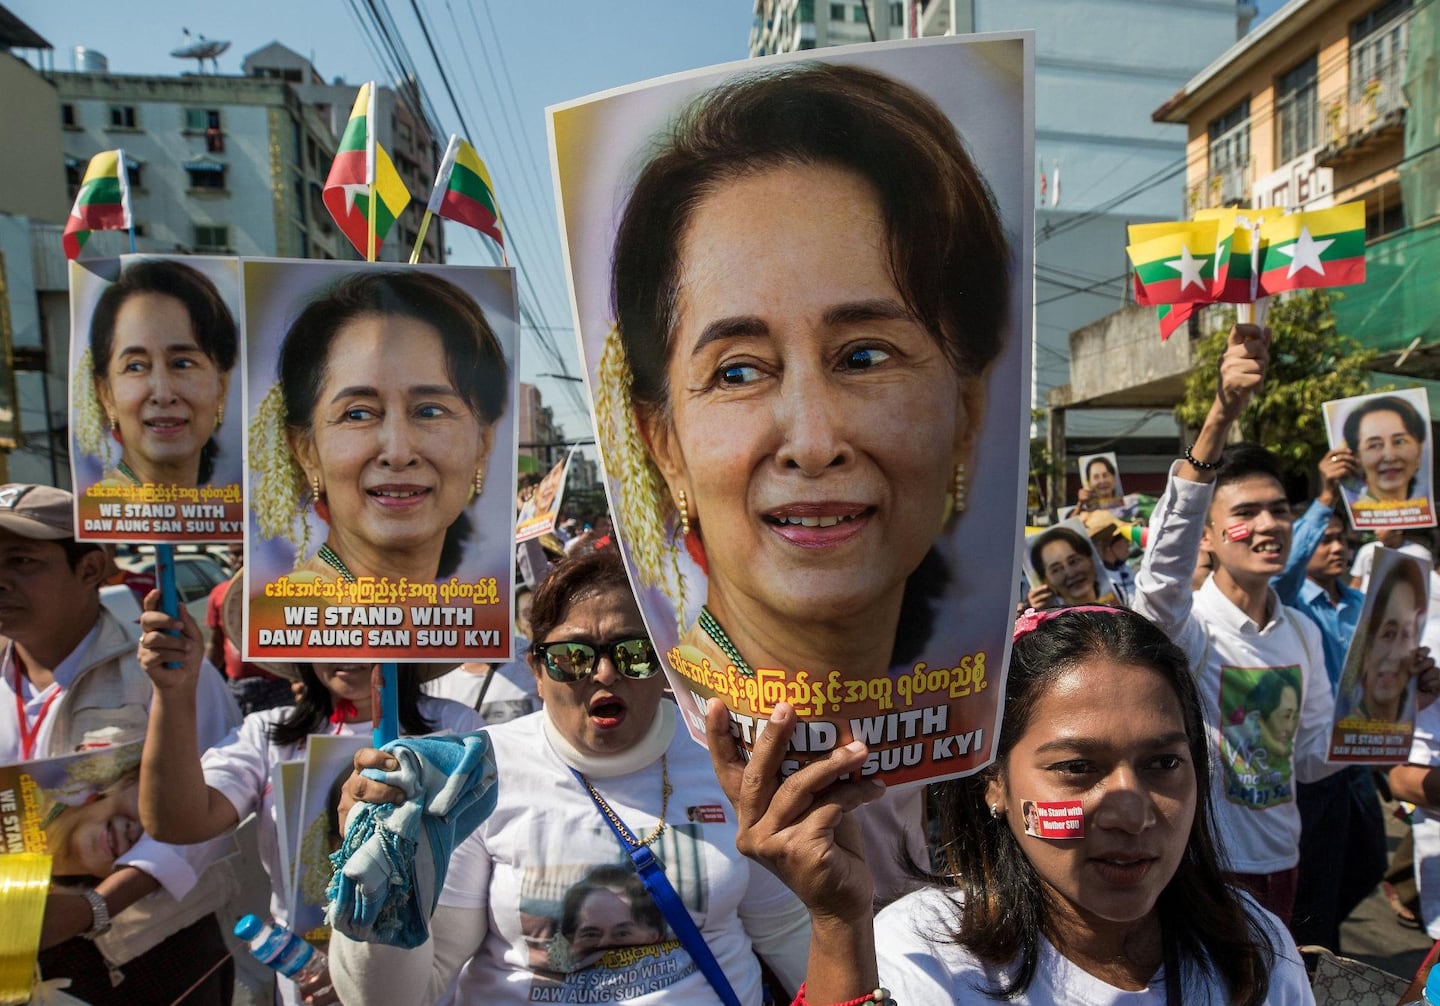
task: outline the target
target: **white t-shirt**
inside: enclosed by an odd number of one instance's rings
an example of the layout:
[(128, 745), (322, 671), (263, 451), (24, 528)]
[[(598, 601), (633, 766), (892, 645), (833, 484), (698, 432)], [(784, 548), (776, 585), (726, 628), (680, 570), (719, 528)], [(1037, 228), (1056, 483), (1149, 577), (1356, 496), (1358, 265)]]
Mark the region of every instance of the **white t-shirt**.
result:
[[(1378, 541), (1372, 541), (1361, 546), (1357, 552), (1350, 571), (1351, 575), (1355, 580), (1354, 586), (1363, 593), (1367, 588), (1373, 565), (1376, 550), (1383, 547)], [(1413, 556), (1421, 560), (1427, 570), (1432, 568), (1435, 562), (1429, 549), (1419, 543), (1406, 541), (1398, 549), (1401, 553)]]
[[(1003, 967), (983, 964), (967, 950), (944, 937), (956, 927), (955, 904), (943, 891), (930, 888), (902, 899), (880, 913), (875, 919), (876, 949), (881, 983), (899, 1004), (927, 1004), (993, 1001), (980, 990), (995, 987), (1001, 979), (1012, 974), (1016, 963)], [(1035, 976), (1023, 995), (1008, 1002), (1030, 1006), (1165, 1006), (1168, 977), (1162, 967), (1143, 991), (1126, 991), (1110, 985), (1072, 963), (1041, 935)], [(1275, 959), (1269, 974), (1270, 987), (1265, 1002), (1271, 1006), (1304, 1006), (1315, 1003), (1304, 966), (1279, 921), (1244, 894), (1246, 906), (1268, 936)], [(1187, 1006), (1225, 1006), (1231, 999), (1217, 977), (1184, 966), (1181, 1001)]]
[(1261, 627), (1225, 596), (1213, 576), (1194, 592), (1191, 581), (1213, 485), (1192, 482), (1173, 475), (1152, 516), (1148, 546), (1138, 576), (1134, 610), (1155, 622), (1188, 657), (1197, 683), (1212, 753), (1211, 789), (1220, 844), (1236, 873), (1269, 874), (1297, 866), (1301, 824), (1295, 797), (1295, 783), (1318, 781), (1343, 767), (1326, 763), (1334, 705), (1319, 628), (1305, 616), (1283, 605), (1270, 591), (1271, 619)]
[[(541, 703), (534, 675), (525, 660), (516, 660), (494, 667), (486, 674), (471, 674), (461, 666), (421, 686), (426, 694), (448, 699), (474, 709), (484, 688), (483, 702), (479, 708), (480, 717), (485, 724), (491, 726), (527, 715), (540, 709)], [(489, 686), (485, 687), (486, 678), (491, 679)]]
[[(1440, 814), (1417, 808), (1412, 817), (1412, 830), (1414, 869), (1421, 902), (1421, 915), (1431, 939), (1440, 939)], [(1440, 702), (1433, 702), (1416, 715), (1409, 760), (1412, 764), (1426, 766), (1440, 765)]]
[[(558, 755), (542, 727), (544, 712), (488, 729), (500, 775), (497, 806), (491, 816), (453, 852), (439, 905), (486, 913), (488, 932), (443, 1002), (500, 1004), (549, 1003), (714, 1003), (716, 995), (683, 946), (656, 919), (659, 913), (637, 881), (627, 887), (606, 872), (633, 873), (618, 841), (587, 794)], [(760, 1002), (760, 971), (742, 915), (760, 918), (792, 910), (796, 899), (770, 872), (737, 853), (735, 815), (717, 782), (707, 753), (681, 730), (675, 730), (664, 755), (671, 792), (665, 814), (666, 830), (652, 847), (742, 1004)], [(652, 834), (662, 805), (662, 767), (659, 759), (629, 774), (590, 781), (619, 818), (640, 839)]]

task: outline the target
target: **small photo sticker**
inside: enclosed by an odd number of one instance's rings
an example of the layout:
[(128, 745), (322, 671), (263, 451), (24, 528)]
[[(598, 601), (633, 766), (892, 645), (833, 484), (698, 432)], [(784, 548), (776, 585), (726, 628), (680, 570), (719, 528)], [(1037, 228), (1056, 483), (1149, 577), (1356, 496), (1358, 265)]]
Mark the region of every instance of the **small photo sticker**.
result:
[(1224, 529), (1224, 536), (1228, 541), (1237, 542), (1247, 539), (1251, 534), (1251, 529), (1248, 524), (1241, 522), (1230, 525), (1230, 526)]
[(1054, 802), (1028, 801), (1022, 802), (1022, 812), (1025, 824), (1025, 833), (1029, 836), (1046, 839), (1076, 839), (1084, 837), (1084, 811), (1082, 802), (1078, 800)]

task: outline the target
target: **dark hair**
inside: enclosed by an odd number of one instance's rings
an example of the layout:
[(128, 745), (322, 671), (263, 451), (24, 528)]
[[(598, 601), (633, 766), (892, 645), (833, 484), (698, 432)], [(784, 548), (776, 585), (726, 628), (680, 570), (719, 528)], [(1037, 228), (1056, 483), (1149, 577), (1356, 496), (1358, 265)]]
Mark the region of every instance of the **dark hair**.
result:
[[(301, 681), (304, 685), (303, 693), (285, 717), (271, 726), (269, 732), (271, 744), (282, 745), (301, 743), (312, 734), (324, 728), (333, 711), (330, 691), (321, 681), (311, 664), (303, 663), (297, 665)], [(425, 718), (419, 708), (421, 689), (415, 665), (401, 663), (399, 667), (397, 686), (399, 702), (399, 719), (402, 732), (410, 737), (432, 733), (436, 726)]]
[(567, 890), (562, 903), (560, 926), (560, 934), (568, 942), (573, 942), (579, 927), (579, 917), (585, 901), (592, 893), (603, 890), (617, 893), (627, 902), (633, 921), (654, 930), (663, 937), (665, 930), (664, 919), (657, 905), (634, 870), (621, 865), (605, 864), (593, 868), (577, 883)]
[(1088, 483), (1090, 470), (1097, 464), (1101, 465), (1108, 471), (1112, 477), (1117, 476), (1117, 471), (1115, 467), (1105, 455), (1099, 455), (1091, 458), (1086, 467), (1086, 479)]
[(1172, 687), (1181, 709), (1197, 791), (1196, 809), (1182, 860), (1157, 901), (1167, 982), (1179, 987), (1182, 961), (1225, 980), (1233, 1003), (1256, 1006), (1265, 1000), (1274, 958), (1265, 932), (1224, 878), (1211, 807), (1209, 743), (1195, 683), (1185, 656), (1156, 626), (1134, 612), (1118, 609), (1107, 611), (1071, 611), (1047, 621), (1015, 643), (1006, 684), (1005, 706), (994, 764), (972, 777), (941, 784), (939, 827), (944, 872), (926, 878), (958, 892), (955, 930), (945, 935), (990, 965), (1020, 961), (1014, 976), (983, 992), (998, 999), (1023, 995), (1036, 975), (1040, 936), (1046, 932), (1053, 906), (1039, 877), (1004, 817), (993, 818), (987, 804), (987, 785), (1005, 771), (1010, 752), (1028, 730), (1037, 704), (1061, 676), (1085, 661), (1094, 659), (1150, 668)]
[[(288, 432), (309, 432), (320, 391), (327, 377), (330, 348), (339, 330), (357, 318), (376, 315), (405, 317), (428, 324), (437, 332), (443, 348), (447, 376), (476, 419), (487, 425), (497, 421), (506, 405), (509, 369), (500, 344), (482, 310), (465, 291), (435, 274), (414, 270), (356, 272), (348, 276), (305, 307), (284, 336), (277, 367)], [(437, 576), (442, 579), (455, 571), (474, 525), (464, 510), (446, 531)]]
[[(193, 267), (173, 260), (147, 259), (130, 264), (101, 295), (92, 316), (89, 343), (96, 378), (108, 382), (108, 368), (113, 350), (114, 330), (121, 307), (134, 294), (150, 293), (172, 297), (183, 305), (190, 319), (198, 346), (222, 372), (229, 372), (236, 363), (238, 347), (237, 326), (229, 309), (211, 280)], [(213, 435), (201, 449), (198, 479), (203, 484), (211, 477), (219, 447)]]
[(1365, 416), (1378, 412), (1391, 412), (1399, 417), (1406, 431), (1416, 440), (1423, 443), (1427, 438), (1427, 423), (1411, 403), (1400, 397), (1387, 395), (1364, 402), (1348, 414), (1343, 425), (1343, 436), (1348, 448), (1358, 453), (1359, 426)]
[(78, 542), (71, 538), (53, 540), (55, 544), (60, 546), (65, 553), (68, 566), (72, 571), (76, 570), (81, 560), (91, 552), (103, 551), (103, 546), (93, 542)]
[(556, 563), (545, 578), (534, 590), (530, 619), (533, 641), (543, 642), (552, 630), (563, 622), (572, 605), (581, 600), (609, 590), (619, 590), (630, 596), (631, 590), (624, 564), (615, 548), (580, 550)]
[[(993, 197), (948, 118), (924, 95), (880, 73), (852, 66), (807, 63), (730, 80), (701, 96), (685, 111), (633, 187), (614, 244), (612, 300), (620, 335), (633, 378), (632, 398), (639, 407), (663, 411), (668, 400), (666, 368), (672, 346), (683, 235), (697, 206), (722, 183), (781, 166), (828, 165), (854, 172), (875, 191), (887, 233), (890, 270), (907, 307), (936, 340), (958, 373), (980, 374), (1001, 350), (1009, 300), (1009, 250)], [(844, 213), (847, 207), (823, 207), (825, 212)]]
[(1215, 474), (1215, 491), (1232, 482), (1253, 476), (1266, 476), (1273, 479), (1283, 487), (1283, 480), (1277, 459), (1270, 451), (1251, 441), (1229, 445), (1223, 449), (1219, 466)]
[(1092, 546), (1088, 538), (1069, 527), (1056, 526), (1040, 534), (1031, 545), (1030, 552), (1031, 567), (1045, 580), (1045, 572), (1042, 559), (1043, 550), (1048, 545), (1057, 541), (1062, 541), (1070, 545), (1077, 553), (1093, 562)]
[(1286, 689), (1294, 691), (1298, 702), (1300, 694), (1299, 681), (1287, 678), (1283, 672), (1263, 674), (1246, 695), (1245, 707), (1259, 712), (1262, 718), (1268, 718), (1278, 707)]

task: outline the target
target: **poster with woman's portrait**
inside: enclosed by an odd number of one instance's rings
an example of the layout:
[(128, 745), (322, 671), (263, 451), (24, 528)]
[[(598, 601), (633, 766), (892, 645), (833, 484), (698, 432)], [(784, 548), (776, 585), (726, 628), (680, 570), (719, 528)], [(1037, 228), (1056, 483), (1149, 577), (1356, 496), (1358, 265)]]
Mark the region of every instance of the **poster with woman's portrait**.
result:
[(516, 542), (523, 542), (553, 532), (558, 519), (570, 462), (573, 452), (567, 452), (566, 456), (548, 472), (520, 507), (517, 515)]
[(1336, 699), (1329, 757), (1331, 761), (1377, 763), (1404, 763), (1408, 758), (1415, 718), (1416, 652), (1421, 645), (1429, 604), (1430, 572), (1419, 558), (1391, 549), (1376, 549), (1374, 566), (1354, 635), (1348, 648)]
[(125, 855), (143, 834), (138, 808), (138, 780), (142, 741), (0, 767), (0, 855), (26, 852), (51, 854), (53, 877), (104, 877), (114, 871), (115, 860)]
[(643, 614), (692, 735), (703, 742), (702, 707), (711, 696), (725, 700), (736, 737), (747, 750), (779, 701), (791, 703), (801, 716), (785, 772), (856, 738), (872, 748), (862, 773), (892, 783), (964, 775), (990, 762), (1009, 644), (1028, 429), (1016, 402), (1027, 400), (1033, 160), (1032, 36), (1016, 34), (885, 43), (749, 60), (627, 87), (550, 109), (552, 150), (573, 301), (612, 511)]
[(273, 260), (245, 260), (242, 284), (249, 352), (246, 365), (247, 605), (243, 652), (246, 660), (459, 662), (508, 658), (512, 647), (511, 606), (514, 537), (517, 304), (512, 270)]
[(1322, 403), (1330, 449), (1347, 448), (1354, 454), (1361, 474), (1342, 483), (1342, 493), (1356, 530), (1428, 528), (1436, 525), (1432, 486), (1433, 455), (1428, 397), (1425, 389), (1413, 388), (1360, 396)]
[(1088, 491), (1089, 497), (1084, 509), (1103, 509), (1115, 512), (1126, 511), (1127, 506), (1121, 481), (1116, 453), (1111, 452), (1080, 456), (1078, 464), (1082, 487)]
[(127, 255), (119, 257), (70, 262), (70, 446), (77, 540), (170, 543), (242, 540), (242, 460), (241, 383), (238, 374), (243, 351), (239, 321), (239, 265), (234, 257)]
[(369, 735), (350, 736), (316, 735), (308, 738), (305, 751), (303, 780), (296, 818), (291, 828), (280, 832), (282, 839), (293, 835), (297, 844), (281, 858), (290, 862), (290, 928), (305, 939), (323, 948), (329, 941), (330, 928), (325, 921), (328, 888), (332, 874), (329, 856), (339, 848), (343, 835), (339, 816), (340, 788), (352, 773), (354, 754), (372, 743)]
[(1031, 588), (1048, 588), (1045, 607), (1061, 607), (1088, 604), (1119, 604), (1119, 595), (1114, 586), (1108, 570), (1102, 562), (1083, 522), (1078, 518), (1073, 518), (1027, 536), (1021, 555), (1022, 567)]

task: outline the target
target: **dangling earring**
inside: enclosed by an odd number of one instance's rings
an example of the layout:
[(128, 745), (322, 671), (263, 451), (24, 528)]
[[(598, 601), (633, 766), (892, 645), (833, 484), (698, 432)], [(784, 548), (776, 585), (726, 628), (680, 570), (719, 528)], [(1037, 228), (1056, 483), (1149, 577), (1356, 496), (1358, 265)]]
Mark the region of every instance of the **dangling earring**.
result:
[(952, 486), (953, 512), (960, 515), (968, 509), (968, 489), (965, 463), (956, 463), (952, 477)]
[(680, 529), (682, 536), (688, 536), (691, 529), (687, 495), (684, 489), (678, 491), (678, 508), (680, 524)]
[(119, 429), (118, 419), (114, 413), (108, 413), (108, 421), (109, 427), (112, 433), (118, 433)]
[(990, 804), (990, 811), (992, 819), (999, 820), (1002, 816), (998, 803)]
[(315, 475), (310, 479), (311, 495), (310, 504), (312, 508), (318, 506), (320, 502), (322, 494), (322, 489), (319, 476)]
[(477, 469), (473, 483), (473, 490), (472, 499), (482, 494), (485, 482), (485, 473), (483, 469)]
[(215, 424), (215, 429), (219, 429), (223, 424), (225, 412), (225, 404), (222, 400), (217, 409)]

